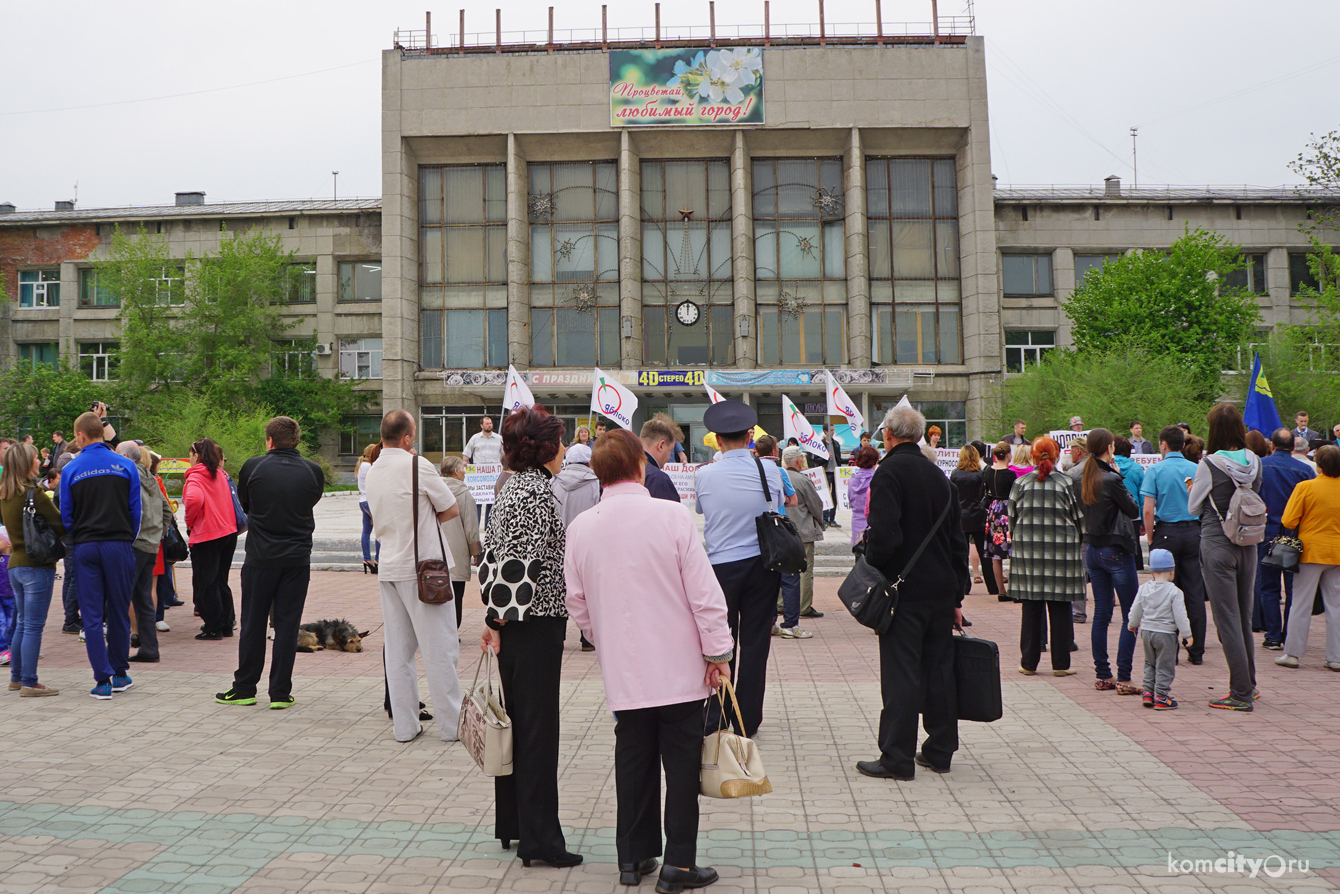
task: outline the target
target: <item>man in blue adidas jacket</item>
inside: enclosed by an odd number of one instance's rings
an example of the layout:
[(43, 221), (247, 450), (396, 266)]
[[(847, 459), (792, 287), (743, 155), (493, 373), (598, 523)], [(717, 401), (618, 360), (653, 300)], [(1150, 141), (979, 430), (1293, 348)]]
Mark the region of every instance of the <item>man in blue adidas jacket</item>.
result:
[[(63, 523), (71, 535), (77, 595), (85, 633), (85, 645), (96, 683), (90, 694), (97, 699), (110, 699), (113, 692), (125, 691), (134, 684), (129, 676), (129, 603), (133, 592), (135, 564), (132, 545), (138, 533), (142, 514), (139, 473), (133, 462), (109, 449), (103, 438), (104, 426), (99, 416), (89, 411), (76, 419), (74, 437), (81, 452), (65, 466), (60, 482), (60, 504)], [(104, 621), (108, 629), (105, 643), (103, 636)]]

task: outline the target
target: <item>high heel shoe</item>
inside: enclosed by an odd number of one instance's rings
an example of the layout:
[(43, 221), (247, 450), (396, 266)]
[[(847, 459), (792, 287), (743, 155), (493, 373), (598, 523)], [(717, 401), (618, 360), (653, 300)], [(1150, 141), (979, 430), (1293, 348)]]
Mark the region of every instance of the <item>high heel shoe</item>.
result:
[(371, 572), (374, 576), (378, 574), (379, 566), (379, 562), (375, 560), (370, 563)]
[(582, 855), (564, 851), (556, 855), (528, 857), (522, 858), (523, 866), (529, 868), (533, 862), (542, 863), (554, 868), (568, 868), (581, 864), (584, 859)]
[(362, 564), (364, 574), (372, 573), (373, 563), (369, 560), (364, 560)]

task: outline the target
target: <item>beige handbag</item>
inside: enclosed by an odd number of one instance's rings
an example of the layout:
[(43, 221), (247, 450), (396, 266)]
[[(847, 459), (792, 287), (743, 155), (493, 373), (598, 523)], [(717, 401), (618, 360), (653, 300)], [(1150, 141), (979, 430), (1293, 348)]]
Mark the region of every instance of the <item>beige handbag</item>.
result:
[[(772, 787), (766, 775), (757, 746), (752, 740), (725, 728), (726, 707), (723, 695), (719, 690), (717, 696), (722, 702), (721, 720), (718, 731), (704, 738), (700, 781), (701, 793), (708, 797), (722, 799), (737, 798), (772, 793)], [(737, 718), (741, 716), (735, 693), (729, 679), (723, 676), (721, 682), (725, 692), (729, 694)]]
[[(501, 686), (495, 683), (493, 673), (495, 656), (491, 646), (481, 657), (473, 683), (463, 697), (458, 736), (467, 751), (487, 776), (507, 776), (513, 773), (513, 741), (510, 720), (507, 714)], [(480, 669), (488, 662), (484, 684), (479, 683)]]

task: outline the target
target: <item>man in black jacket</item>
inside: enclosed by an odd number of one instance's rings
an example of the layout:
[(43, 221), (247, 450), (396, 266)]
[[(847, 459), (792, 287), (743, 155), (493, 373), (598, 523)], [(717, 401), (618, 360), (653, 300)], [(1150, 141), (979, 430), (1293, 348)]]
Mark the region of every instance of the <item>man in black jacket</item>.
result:
[[(926, 424), (923, 415), (911, 407), (894, 407), (883, 420), (883, 435), (887, 452), (870, 483), (866, 559), (892, 582), (901, 580), (896, 611), (889, 629), (880, 638), (881, 684), (884, 705), (879, 728), (880, 760), (858, 762), (857, 770), (867, 776), (908, 780), (914, 778), (915, 764), (946, 774), (958, 745), (952, 626), (962, 621), (961, 603), (968, 584), (967, 543), (961, 532), (960, 512), (953, 488), (938, 467), (923, 456), (917, 444)], [(915, 750), (918, 712), (928, 735), (919, 753)], [(908, 566), (925, 539), (927, 544), (914, 565)]]
[(239, 640), (239, 663), (231, 690), (216, 695), (216, 701), (223, 704), (252, 705), (256, 703), (256, 688), (264, 669), (267, 620), (273, 606), (275, 634), (269, 681), (270, 709), (284, 709), (295, 703), (291, 693), (297, 636), (309, 582), (314, 520), (313, 509), (324, 493), (324, 476), (318, 464), (302, 458), (296, 449), (301, 434), (297, 421), (282, 415), (271, 420), (265, 428), (267, 454), (246, 460), (237, 478), (238, 497), (248, 518), (245, 559), (241, 574), (242, 592), (242, 616)]

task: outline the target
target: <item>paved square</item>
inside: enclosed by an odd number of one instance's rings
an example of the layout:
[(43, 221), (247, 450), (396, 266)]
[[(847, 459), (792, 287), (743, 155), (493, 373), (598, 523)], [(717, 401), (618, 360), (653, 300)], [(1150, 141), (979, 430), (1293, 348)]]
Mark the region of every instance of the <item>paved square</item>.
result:
[[(735, 802), (703, 799), (699, 862), (720, 870), (716, 894), (922, 892), (1330, 891), (1340, 882), (1340, 677), (1321, 668), (1319, 629), (1301, 670), (1286, 670), (1258, 651), (1261, 698), (1252, 715), (1210, 710), (1205, 703), (1227, 686), (1227, 674), (1213, 632), (1204, 666), (1177, 668), (1178, 712), (1142, 711), (1138, 699), (1093, 690), (1087, 626), (1077, 625), (1076, 677), (1017, 674), (1019, 608), (978, 592), (965, 602), (973, 633), (1001, 644), (1006, 716), (996, 724), (962, 724), (962, 746), (947, 777), (924, 772), (907, 784), (861, 777), (853, 764), (877, 755), (874, 739), (880, 705), (876, 640), (841, 611), (834, 576), (816, 582), (816, 604), (828, 616), (804, 623), (813, 640), (774, 640), (764, 724), (758, 738), (775, 793)], [(562, 683), (561, 815), (571, 849), (587, 856), (576, 869), (524, 868), (492, 838), (492, 788), (457, 744), (443, 744), (429, 733), (408, 746), (395, 743), (381, 706), (380, 613), (375, 576), (315, 572), (305, 618), (346, 617), (371, 633), (361, 654), (326, 652), (298, 656), (295, 709), (216, 706), (211, 695), (229, 686), (237, 641), (197, 642), (189, 606), (169, 611), (161, 664), (134, 667), (135, 688), (107, 703), (86, 696), (92, 682), (81, 643), (61, 632), (57, 610), (44, 638), (42, 680), (63, 690), (57, 698), (0, 700), (0, 892), (173, 892), (177, 894), (468, 891), (619, 893), (614, 844), (613, 727), (594, 654), (582, 653), (570, 629)], [(1232, 862), (1183, 872), (1183, 861), (1229, 859), (1229, 853), (1309, 861), (1309, 869), (1272, 878), (1273, 859), (1252, 875)], [(482, 613), (474, 584), (467, 594), (461, 674), (473, 675)], [(188, 571), (179, 574), (181, 593), (190, 594)]]

